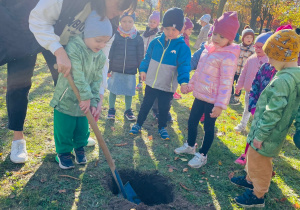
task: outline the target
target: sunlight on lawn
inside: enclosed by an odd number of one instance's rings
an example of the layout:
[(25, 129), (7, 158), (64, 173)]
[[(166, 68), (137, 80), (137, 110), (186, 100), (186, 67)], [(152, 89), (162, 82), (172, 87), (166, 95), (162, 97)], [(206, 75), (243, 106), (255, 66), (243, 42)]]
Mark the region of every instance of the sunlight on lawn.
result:
[(208, 186), (209, 193), (211, 196), (213, 200), (213, 203), (214, 205), (217, 210), (221, 209), (221, 207), (219, 201), (218, 202), (217, 197), (214, 191), (214, 190), (211, 186), (209, 182), (207, 182), (207, 186)]
[[(289, 201), (293, 204), (294, 203), (298, 201), (297, 196), (299, 199), (299, 195), (285, 183), (283, 179), (278, 175), (277, 174), (274, 178), (273, 176), (272, 182), (277, 183), (275, 184), (279, 187), (277, 188), (280, 189), (282, 193), (287, 199)], [(280, 197), (279, 199), (281, 199)]]

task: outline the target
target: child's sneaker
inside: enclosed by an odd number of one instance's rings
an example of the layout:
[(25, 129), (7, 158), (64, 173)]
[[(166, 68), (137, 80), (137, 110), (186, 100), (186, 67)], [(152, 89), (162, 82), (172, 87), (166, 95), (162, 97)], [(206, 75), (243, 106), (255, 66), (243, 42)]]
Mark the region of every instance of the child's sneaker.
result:
[(252, 207), (265, 207), (264, 198), (259, 198), (254, 195), (253, 190), (247, 189), (246, 190), (243, 195), (239, 196), (235, 198), (236, 203), (242, 206), (243, 207), (247, 208)]
[(176, 92), (173, 94), (173, 98), (176, 99), (181, 99), (183, 97), (181, 95)]
[(26, 141), (23, 139), (19, 140), (12, 141), (11, 149), (10, 160), (14, 163), (25, 163), (28, 159), (28, 157), (26, 149)]
[(87, 162), (84, 150), (84, 148), (82, 147), (78, 148), (73, 150), (73, 154), (75, 157), (75, 163), (78, 164), (86, 164)]
[(177, 154), (183, 154), (181, 153), (190, 154), (195, 154), (195, 147), (192, 147), (187, 144), (189, 143), (184, 143), (183, 146), (180, 147), (175, 149), (174, 152)]
[(231, 183), (232, 183), (238, 186), (244, 187), (249, 189), (253, 189), (254, 188), (251, 182), (249, 182), (246, 180), (246, 176), (241, 176), (237, 177), (234, 177), (230, 179)]
[(70, 153), (65, 153), (57, 154), (57, 157), (56, 155), (55, 160), (59, 163), (59, 167), (62, 169), (70, 169), (75, 167), (72, 160), (71, 153), (69, 152)]
[(170, 136), (168, 134), (167, 130), (164, 128), (162, 128), (158, 130), (158, 132), (163, 140), (170, 140)]
[(113, 119), (114, 121), (115, 117), (115, 113), (117, 111), (113, 108), (110, 108), (108, 111), (108, 114), (107, 119)]
[(190, 167), (195, 168), (199, 168), (203, 166), (207, 163), (207, 156), (205, 156), (201, 154), (198, 152), (196, 153), (195, 154), (194, 158), (189, 161), (188, 164)]
[(124, 116), (130, 121), (135, 121), (136, 119), (136, 118), (133, 113), (132, 110), (133, 109), (129, 109), (124, 112)]
[(140, 124), (135, 124), (135, 126), (134, 124), (129, 132), (129, 134), (134, 135), (139, 133), (140, 131), (141, 133), (141, 126), (138, 125)]
[(96, 142), (93, 138), (89, 137), (88, 140), (88, 144), (85, 146), (90, 147), (95, 146)]
[(245, 126), (241, 125), (243, 124), (238, 124), (234, 129), (235, 131), (240, 132), (244, 131), (246, 129)]
[(235, 163), (243, 166), (246, 165), (246, 154), (242, 154), (239, 158), (235, 160)]
[(141, 90), (142, 88), (142, 83), (138, 83), (140, 84), (137, 84), (136, 89), (137, 90)]

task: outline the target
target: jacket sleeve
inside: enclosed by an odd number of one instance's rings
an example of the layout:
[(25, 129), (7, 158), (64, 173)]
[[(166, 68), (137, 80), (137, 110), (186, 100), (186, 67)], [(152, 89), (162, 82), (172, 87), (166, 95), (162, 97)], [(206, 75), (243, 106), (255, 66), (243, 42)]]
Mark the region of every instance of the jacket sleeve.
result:
[(241, 89), (243, 89), (246, 76), (249, 69), (249, 63), (248, 65), (249, 61), (248, 63), (249, 60), (247, 60), (242, 70), (237, 83), (236, 88)]
[(295, 120), (295, 124), (294, 125), (296, 129), (296, 131), (299, 131), (300, 129), (300, 108), (299, 106), (298, 110)]
[(96, 76), (90, 85), (91, 89), (91, 90), (93, 97), (91, 100), (91, 101), (90, 105), (94, 107), (98, 107), (97, 106), (100, 101), (99, 91), (102, 83), (103, 81), (103, 77), (104, 67), (106, 62), (106, 58), (104, 54), (103, 53), (99, 59), (100, 60), (99, 65), (99, 70), (98, 70), (96, 75), (100, 75), (98, 76)]
[[(74, 43), (71, 42), (70, 41), (66, 47), (66, 50), (71, 61), (72, 66), (71, 71), (73, 76), (74, 82), (79, 91), (80, 97), (82, 101), (91, 99), (94, 97), (93, 96), (90, 85), (89, 85), (85, 79), (85, 76), (82, 67), (83, 66), (81, 54), (80, 56), (79, 52), (80, 52)], [(99, 90), (98, 93), (99, 95)]]
[(178, 76), (177, 78), (178, 82), (180, 85), (184, 83), (189, 83), (189, 73), (191, 69), (191, 52), (189, 47), (185, 44), (184, 43), (180, 49), (177, 56), (177, 66)]
[(152, 55), (152, 54), (155, 44), (158, 41), (155, 39), (153, 39), (150, 43), (145, 56), (140, 65), (139, 70), (141, 72), (145, 72), (147, 73), (150, 62)]
[(144, 57), (144, 43), (142, 37), (139, 36), (138, 39), (137, 54), (138, 65), (140, 66), (141, 63)]
[(266, 139), (271, 135), (271, 133), (279, 121), (281, 120), (283, 111), (284, 109), (287, 105), (287, 98), (289, 94), (290, 90), (286, 81), (279, 79), (275, 79), (277, 80), (273, 80), (272, 84), (268, 88), (264, 90), (265, 95), (267, 95), (269, 99), (267, 106), (266, 104), (266, 109), (262, 114), (259, 121), (258, 122), (259, 127), (255, 134), (255, 139), (258, 141), (262, 142)]
[(116, 40), (115, 38), (112, 44), (110, 49), (108, 58), (109, 60), (109, 67), (108, 72), (111, 72), (111, 69), (114, 58), (113, 59), (114, 55), (116, 46)]
[(223, 60), (220, 67), (220, 71), (219, 86), (216, 100), (214, 106), (216, 106), (220, 107), (224, 110), (226, 109), (229, 102), (230, 96), (231, 96), (232, 86), (234, 76), (237, 66), (237, 58), (235, 55), (231, 54), (228, 57)]
[(263, 65), (257, 73), (254, 80), (253, 81), (251, 89), (249, 95), (249, 104), (248, 109), (249, 113), (253, 108), (256, 108), (256, 104), (258, 100), (260, 94), (259, 87), (260, 89), (260, 84), (261, 72), (263, 71), (264, 65)]
[(60, 37), (55, 34), (53, 25), (55, 24), (59, 17), (61, 11), (63, 0), (57, 0), (53, 1), (45, 0), (40, 0), (36, 6), (31, 12), (29, 18), (29, 28), (34, 35), (37, 41), (40, 45), (46, 49), (51, 51), (54, 54), (55, 51), (62, 46), (59, 42), (60, 41)]
[(191, 70), (195, 70), (197, 67), (199, 60), (204, 49), (205, 49), (204, 44), (203, 42), (200, 47), (193, 55), (191, 59)]

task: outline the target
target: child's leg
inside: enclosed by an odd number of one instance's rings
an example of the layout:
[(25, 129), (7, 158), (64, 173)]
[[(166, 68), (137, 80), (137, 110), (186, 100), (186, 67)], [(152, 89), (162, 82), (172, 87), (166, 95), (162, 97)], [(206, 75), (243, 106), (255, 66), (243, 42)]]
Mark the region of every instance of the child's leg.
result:
[(157, 97), (158, 99), (158, 108), (159, 112), (158, 121), (158, 129), (160, 129), (167, 126), (168, 116), (168, 114), (170, 109), (171, 101), (173, 97), (173, 93), (169, 92), (161, 91), (159, 91), (159, 93)]
[(245, 97), (245, 103), (244, 110), (241, 122), (241, 124), (244, 128), (247, 127), (247, 124), (251, 115), (252, 114), (248, 111), (249, 101), (249, 92), (246, 92)]
[(77, 118), (76, 123), (76, 127), (74, 132), (73, 143), (75, 149), (86, 146), (88, 142), (88, 140), (90, 133), (88, 121), (89, 120), (85, 117), (75, 117)]
[(204, 112), (205, 108), (204, 102), (195, 98), (191, 111), (188, 122), (188, 139), (187, 141), (189, 146), (194, 147), (196, 140), (197, 134), (197, 130), (200, 119)]
[(116, 95), (111, 92), (110, 91), (109, 100), (109, 106), (110, 110), (111, 108), (115, 108), (116, 96)]
[(54, 109), (54, 136), (56, 151), (58, 154), (67, 153), (71, 152), (73, 149), (73, 134), (76, 127), (76, 117), (71, 116), (60, 112)]
[(145, 93), (144, 97), (139, 113), (137, 121), (137, 125), (138, 123), (141, 127), (142, 126), (147, 117), (148, 114), (154, 102), (154, 101), (157, 97), (158, 90), (154, 89), (147, 85), (145, 89)]
[(272, 176), (272, 159), (273, 158), (264, 156), (255, 151), (252, 147), (249, 147), (249, 149), (247, 153), (247, 161), (246, 165), (247, 175), (246, 179), (252, 183), (254, 187), (253, 191), (256, 196), (256, 197), (261, 198), (267, 193), (269, 188)]
[(152, 111), (156, 114), (158, 113), (158, 99), (156, 98), (154, 102), (152, 107)]
[(130, 109), (132, 104), (132, 96), (125, 96), (125, 104), (126, 110)]
[(211, 118), (210, 115), (214, 106), (214, 104), (209, 104), (211, 103), (204, 102), (205, 104), (205, 115), (204, 126), (204, 130), (205, 134), (202, 146), (199, 150), (200, 155), (201, 154), (205, 154), (203, 155), (206, 156), (213, 142), (214, 138), (214, 132), (215, 122), (217, 118)]

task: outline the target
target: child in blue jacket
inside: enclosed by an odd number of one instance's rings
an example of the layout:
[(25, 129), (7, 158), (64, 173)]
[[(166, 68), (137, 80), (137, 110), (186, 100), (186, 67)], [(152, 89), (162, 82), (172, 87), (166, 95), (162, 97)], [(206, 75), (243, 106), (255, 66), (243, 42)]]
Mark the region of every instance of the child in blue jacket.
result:
[(130, 134), (138, 134), (141, 130), (141, 128), (156, 98), (158, 99), (159, 116), (158, 119), (158, 131), (162, 139), (169, 140), (170, 138), (166, 129), (168, 114), (170, 107), (170, 101), (171, 101), (179, 83), (181, 86), (181, 91), (186, 92), (187, 88), (187, 84), (189, 81), (189, 72), (191, 68), (190, 64), (191, 60), (191, 52), (189, 48), (186, 44), (182, 36), (178, 36), (182, 33), (184, 24), (184, 15), (182, 10), (178, 8), (170, 8), (165, 14), (163, 20), (164, 33), (159, 37), (155, 38), (150, 44), (144, 59), (141, 64), (139, 69), (142, 80), (146, 82), (145, 96), (138, 116), (137, 123), (130, 129)]

